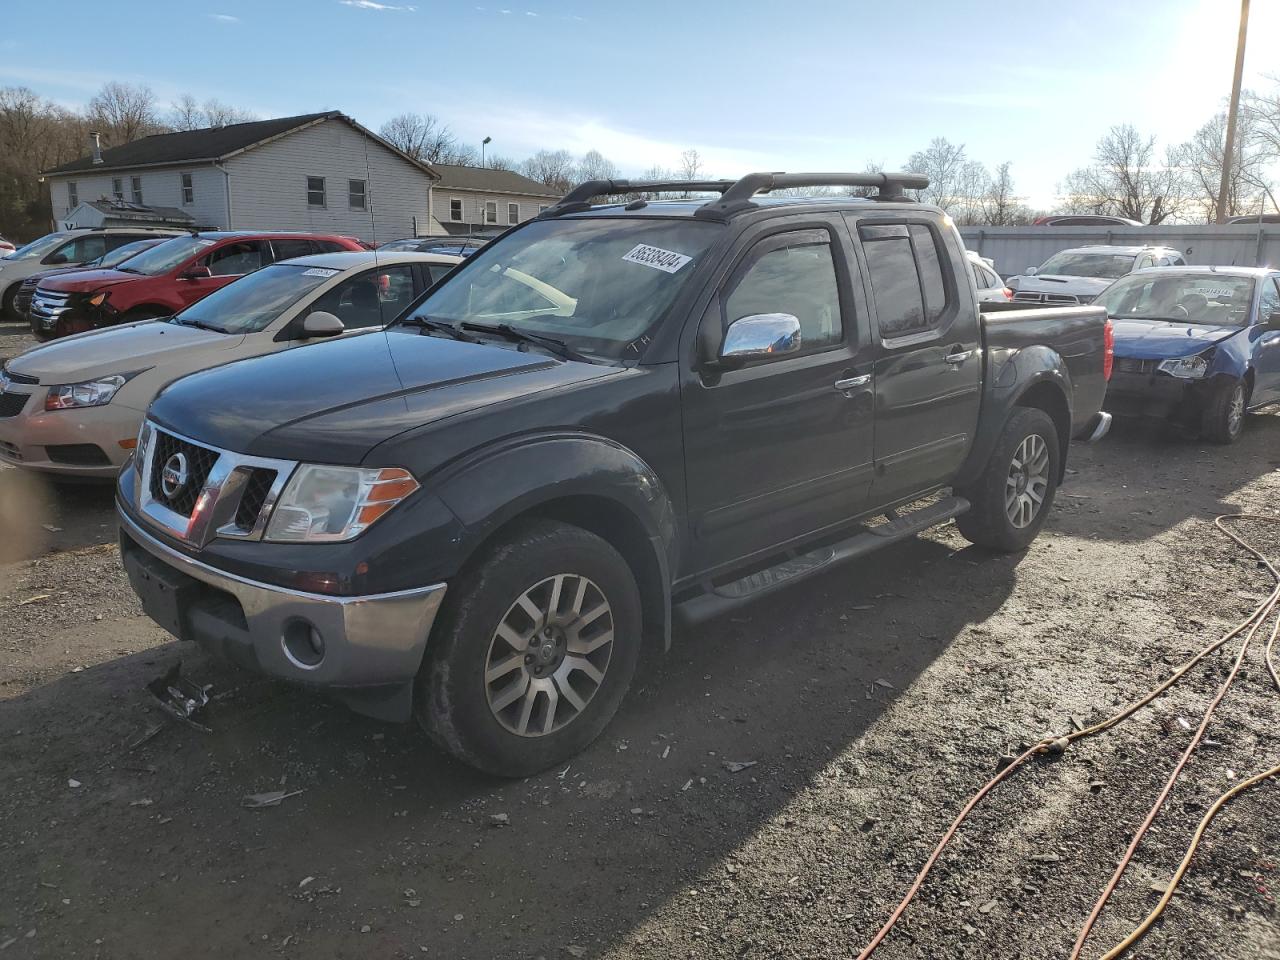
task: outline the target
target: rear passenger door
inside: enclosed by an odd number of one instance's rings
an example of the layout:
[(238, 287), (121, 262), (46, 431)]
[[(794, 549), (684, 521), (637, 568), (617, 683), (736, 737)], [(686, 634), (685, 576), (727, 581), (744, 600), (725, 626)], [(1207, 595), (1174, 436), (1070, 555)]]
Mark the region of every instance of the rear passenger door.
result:
[(1253, 359), (1255, 374), (1254, 394), (1251, 398), (1251, 404), (1270, 402), (1280, 397), (1280, 332), (1269, 329), (1268, 318), (1272, 313), (1280, 312), (1280, 277), (1265, 277), (1259, 281), (1260, 285), (1255, 329), (1249, 330), (1250, 337), (1254, 340)]
[(958, 283), (966, 264), (945, 238), (953, 233), (938, 217), (923, 214), (895, 221), (851, 215), (846, 218), (859, 240), (873, 306), (876, 349), (874, 368), (875, 394), (875, 477), (870, 498), (877, 505), (887, 505), (948, 482), (960, 468), (973, 438), (978, 419), (982, 362), (977, 313), (966, 286)]
[(317, 252), (317, 245), (313, 240), (302, 238), (278, 238), (271, 241), (274, 262), (281, 261), (311, 255)]
[(692, 535), (688, 570), (704, 572), (849, 519), (864, 505), (870, 484), (872, 447), (871, 345), (868, 341), (861, 283), (850, 284), (850, 243), (837, 217), (765, 222), (741, 242), (700, 322), (698, 342), (719, 345), (728, 326), (742, 317), (771, 313), (793, 314), (801, 322), (801, 350), (755, 361), (736, 369), (702, 368), (687, 373), (681, 389), (689, 521)]

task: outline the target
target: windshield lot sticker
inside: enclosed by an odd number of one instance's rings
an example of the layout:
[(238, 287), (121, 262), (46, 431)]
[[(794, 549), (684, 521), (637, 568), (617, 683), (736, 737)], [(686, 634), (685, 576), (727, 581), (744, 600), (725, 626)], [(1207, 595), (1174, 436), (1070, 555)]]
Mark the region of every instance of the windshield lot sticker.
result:
[(333, 276), (340, 272), (339, 270), (326, 268), (310, 268), (305, 271), (303, 276), (318, 277), (328, 278)]
[(690, 262), (692, 258), (675, 252), (643, 244), (638, 244), (621, 258), (626, 261), (643, 265), (670, 273), (674, 273)]

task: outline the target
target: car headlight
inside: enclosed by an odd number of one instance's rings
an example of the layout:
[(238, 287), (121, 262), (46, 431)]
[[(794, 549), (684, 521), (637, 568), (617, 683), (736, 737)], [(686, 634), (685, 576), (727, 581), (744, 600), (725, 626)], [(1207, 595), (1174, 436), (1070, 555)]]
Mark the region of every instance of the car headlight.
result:
[(1208, 367), (1208, 360), (1202, 356), (1192, 356), (1161, 361), (1158, 366), (1159, 370), (1170, 374), (1175, 377), (1190, 379), (1201, 379), (1206, 375)]
[(45, 410), (50, 411), (100, 406), (109, 403), (117, 391), (127, 382), (131, 375), (111, 375), (90, 381), (72, 384), (51, 386), (45, 399)]
[(273, 512), (264, 537), (266, 541), (287, 542), (339, 542), (353, 539), (420, 487), (409, 471), (399, 468), (363, 468), (304, 464), (299, 466), (287, 484)]
[(96, 307), (101, 306), (109, 297), (109, 292), (100, 292), (86, 299), (87, 306)]

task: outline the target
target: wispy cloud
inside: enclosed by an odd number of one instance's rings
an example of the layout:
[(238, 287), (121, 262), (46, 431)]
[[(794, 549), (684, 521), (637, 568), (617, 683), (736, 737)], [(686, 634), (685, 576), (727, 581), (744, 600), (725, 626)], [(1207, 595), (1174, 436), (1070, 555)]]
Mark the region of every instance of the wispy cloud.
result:
[(531, 11), (525, 11), (525, 16), (535, 18), (539, 15), (535, 12)]
[(218, 22), (231, 24), (241, 22), (240, 18), (232, 15), (217, 13), (206, 14), (207, 18), (214, 20)]
[(375, 0), (337, 0), (340, 4), (359, 9), (387, 12), (416, 12), (416, 7), (412, 5), (402, 5), (382, 3)]

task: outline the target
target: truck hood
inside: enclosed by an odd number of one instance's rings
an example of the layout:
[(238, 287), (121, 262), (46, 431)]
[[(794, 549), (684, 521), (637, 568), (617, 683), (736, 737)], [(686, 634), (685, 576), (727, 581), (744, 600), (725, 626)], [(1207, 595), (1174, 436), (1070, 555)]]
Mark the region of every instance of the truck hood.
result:
[(1243, 328), (1231, 326), (1198, 325), (1190, 322), (1134, 319), (1112, 319), (1116, 356), (1135, 359), (1169, 359), (1194, 355), (1221, 341), (1241, 332)]
[(185, 364), (195, 354), (208, 353), (210, 364), (219, 362), (218, 355), (235, 348), (245, 338), (241, 335), (229, 335), (161, 321), (142, 321), (60, 339), (32, 349), (9, 361), (9, 369), (16, 373), (38, 377), (41, 384), (77, 383), (103, 376), (137, 371), (162, 365), (171, 357), (181, 353)]
[(80, 270), (68, 276), (54, 277), (42, 282), (48, 289), (63, 292), (86, 292), (97, 291), (123, 283), (144, 279), (142, 275), (110, 269), (97, 269), (95, 270)]
[(1096, 278), (1061, 275), (1037, 275), (1031, 276), (1019, 276), (1010, 279), (1010, 285), (1017, 291), (1045, 292), (1081, 296), (1095, 297), (1112, 284), (1114, 280), (1107, 278)]
[(564, 361), (536, 352), (523, 352), (506, 345), (476, 344), (423, 335), (413, 328), (394, 329), (285, 351), (197, 373), (170, 385), (152, 403), (149, 415), (160, 424), (197, 441), (251, 455), (342, 464), (359, 464), (374, 446), (406, 430), (495, 403), (515, 401), (548, 390), (619, 373), (619, 367)]

